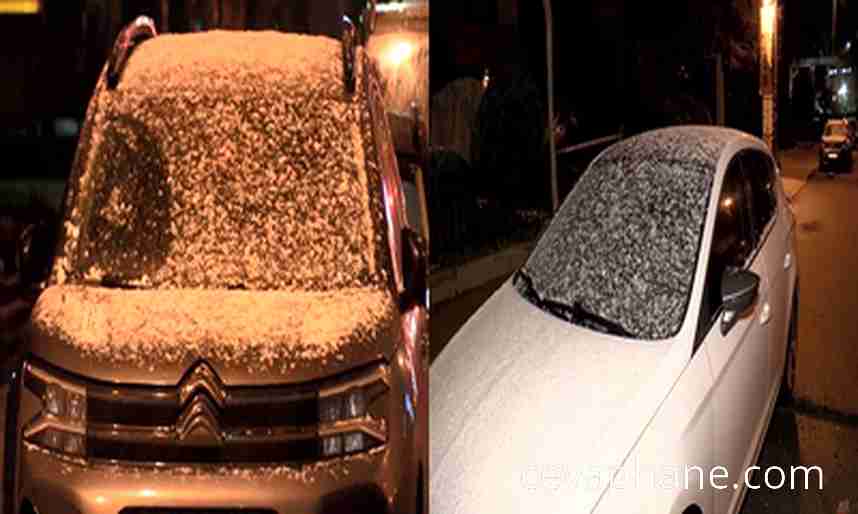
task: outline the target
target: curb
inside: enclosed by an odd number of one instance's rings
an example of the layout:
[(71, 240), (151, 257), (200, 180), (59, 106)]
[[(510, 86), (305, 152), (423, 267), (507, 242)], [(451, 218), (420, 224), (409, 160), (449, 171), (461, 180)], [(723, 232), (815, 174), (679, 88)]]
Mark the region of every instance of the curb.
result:
[(460, 265), (441, 269), (431, 274), (429, 278), (431, 305), (439, 304), (453, 299), (469, 291), (480, 287), (493, 280), (509, 275), (522, 265), (535, 244), (535, 242), (519, 243), (503, 249), (497, 252)]

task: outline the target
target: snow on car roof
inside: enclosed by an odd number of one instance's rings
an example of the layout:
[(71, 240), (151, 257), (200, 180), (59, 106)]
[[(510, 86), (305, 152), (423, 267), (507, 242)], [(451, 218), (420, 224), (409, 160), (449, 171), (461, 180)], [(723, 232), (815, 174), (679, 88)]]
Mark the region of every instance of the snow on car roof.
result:
[(719, 158), (729, 142), (744, 137), (739, 131), (719, 128), (688, 126), (651, 131), (618, 143), (607, 150), (593, 163), (567, 198), (525, 265), (535, 288), (542, 298), (570, 305), (578, 303), (588, 310), (617, 323), (639, 339), (661, 339), (673, 336), (681, 327), (691, 290), (710, 191)]
[(169, 95), (180, 89), (199, 93), (215, 91), (222, 93), (239, 90), (264, 88), (269, 85), (309, 97), (343, 98), (344, 84), (341, 42), (328, 37), (285, 33), (273, 31), (227, 31), (218, 30), (191, 34), (165, 34), (145, 41), (136, 48), (130, 57), (117, 87), (117, 91), (140, 92), (151, 95), (160, 90)]

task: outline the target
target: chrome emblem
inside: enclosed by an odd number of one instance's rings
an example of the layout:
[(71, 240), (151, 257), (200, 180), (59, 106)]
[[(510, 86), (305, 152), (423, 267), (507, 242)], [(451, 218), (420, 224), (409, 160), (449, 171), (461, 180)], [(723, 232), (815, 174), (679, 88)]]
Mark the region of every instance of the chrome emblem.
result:
[(179, 389), (179, 399), (181, 404), (185, 405), (188, 399), (204, 391), (219, 408), (223, 408), (225, 403), (226, 398), (225, 387), (211, 367), (205, 362), (199, 362), (192, 370), (183, 381)]
[(179, 399), (184, 408), (176, 423), (176, 435), (178, 440), (203, 445), (221, 445), (224, 441), (219, 425), (217, 413), (224, 406), (226, 398), (225, 387), (215, 373), (207, 363), (201, 362), (188, 374), (179, 387)]

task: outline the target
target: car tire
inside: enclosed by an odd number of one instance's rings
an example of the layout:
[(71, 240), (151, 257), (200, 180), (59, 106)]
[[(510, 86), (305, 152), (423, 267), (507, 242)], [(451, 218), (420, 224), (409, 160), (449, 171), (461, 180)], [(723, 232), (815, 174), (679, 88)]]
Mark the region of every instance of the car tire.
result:
[(794, 400), (794, 391), (796, 376), (796, 361), (798, 330), (799, 300), (798, 285), (796, 285), (796, 290), (794, 296), (787, 338), (787, 347), (778, 400), (779, 404), (784, 406), (792, 404)]

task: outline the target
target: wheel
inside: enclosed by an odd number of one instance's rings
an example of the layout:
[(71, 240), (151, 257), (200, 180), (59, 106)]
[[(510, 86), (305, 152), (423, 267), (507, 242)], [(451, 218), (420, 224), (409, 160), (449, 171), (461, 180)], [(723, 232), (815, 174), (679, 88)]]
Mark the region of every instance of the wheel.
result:
[(786, 355), (782, 378), (780, 388), (778, 403), (782, 405), (790, 405), (794, 400), (794, 391), (796, 376), (796, 358), (798, 331), (799, 299), (798, 286), (796, 285), (788, 331)]

